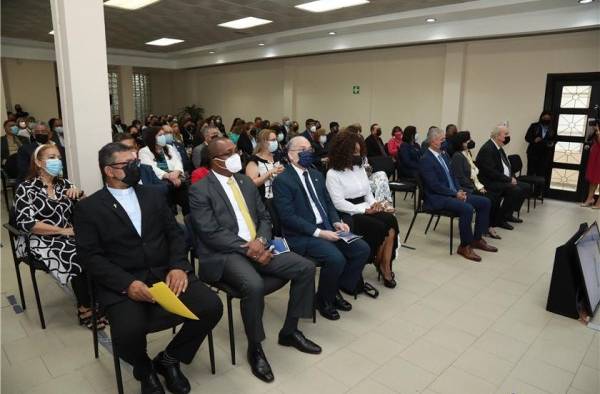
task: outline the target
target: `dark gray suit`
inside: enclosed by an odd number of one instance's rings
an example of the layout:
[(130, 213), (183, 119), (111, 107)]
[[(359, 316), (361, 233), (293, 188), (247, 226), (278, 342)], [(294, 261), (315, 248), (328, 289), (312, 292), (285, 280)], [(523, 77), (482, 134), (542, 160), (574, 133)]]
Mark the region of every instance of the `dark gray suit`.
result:
[[(288, 317), (299, 318), (308, 318), (312, 316), (314, 289), (315, 266), (313, 262), (292, 252), (276, 256), (265, 266), (251, 260), (246, 255), (247, 248), (241, 246), (247, 242), (238, 236), (238, 224), (232, 204), (215, 174), (211, 171), (208, 175), (190, 188), (191, 223), (198, 238), (196, 245), (200, 262), (199, 271), (200, 278), (208, 283), (221, 281), (239, 290), (242, 295), (241, 302), (241, 312), (247, 337), (250, 342), (258, 343), (265, 339), (262, 317), (264, 308), (264, 289), (261, 274), (277, 277), (291, 281), (290, 294), (288, 305)], [(259, 192), (250, 178), (242, 174), (233, 174), (238, 184), (255, 225), (257, 236), (270, 240), (272, 227), (269, 215), (263, 203)]]

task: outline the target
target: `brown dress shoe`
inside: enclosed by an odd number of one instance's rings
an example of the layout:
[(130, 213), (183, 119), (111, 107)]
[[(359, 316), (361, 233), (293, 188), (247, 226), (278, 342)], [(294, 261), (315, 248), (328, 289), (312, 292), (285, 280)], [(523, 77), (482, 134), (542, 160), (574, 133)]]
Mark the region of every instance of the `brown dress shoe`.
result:
[(457, 254), (459, 254), (465, 258), (476, 262), (480, 262), (481, 261), (481, 257), (474, 252), (470, 245), (465, 245), (467, 246), (459, 246), (457, 250)]
[(471, 248), (476, 249), (478, 249), (489, 252), (497, 252), (498, 250), (497, 248), (488, 244), (485, 240), (481, 239), (479, 240), (475, 240), (470, 244)]

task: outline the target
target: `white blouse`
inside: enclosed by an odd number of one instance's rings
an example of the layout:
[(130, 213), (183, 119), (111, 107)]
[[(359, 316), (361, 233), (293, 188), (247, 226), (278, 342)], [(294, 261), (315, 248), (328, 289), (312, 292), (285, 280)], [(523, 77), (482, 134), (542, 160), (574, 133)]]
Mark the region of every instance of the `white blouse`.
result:
[[(156, 175), (161, 180), (166, 173), (166, 172), (160, 169), (154, 156), (148, 147), (144, 147), (139, 150), (138, 155), (139, 159), (142, 164), (151, 165)], [(179, 154), (176, 148), (170, 145), (166, 145), (164, 149), (168, 150), (169, 155), (171, 156), (170, 158), (165, 154), (164, 156), (168, 166), (169, 171), (179, 171), (183, 174), (183, 165)]]
[[(354, 166), (351, 170), (338, 171), (332, 169), (328, 170), (326, 178), (326, 186), (336, 210), (352, 215), (357, 214), (362, 214), (376, 201), (371, 191), (368, 177), (364, 167), (358, 166)], [(352, 203), (346, 200), (360, 197), (364, 197), (365, 202), (357, 204)]]

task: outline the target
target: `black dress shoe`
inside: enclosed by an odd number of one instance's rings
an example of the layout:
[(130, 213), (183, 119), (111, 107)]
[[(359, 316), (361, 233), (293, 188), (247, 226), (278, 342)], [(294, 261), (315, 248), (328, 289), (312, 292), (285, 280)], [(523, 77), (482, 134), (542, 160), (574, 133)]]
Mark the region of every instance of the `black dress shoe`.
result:
[(325, 318), (331, 320), (336, 320), (340, 319), (340, 316), (337, 310), (333, 304), (329, 302), (324, 302), (320, 301), (318, 302), (317, 303), (317, 308), (320, 314)]
[(345, 311), (349, 311), (352, 309), (352, 305), (347, 301), (345, 300), (339, 291), (338, 291), (335, 298), (334, 303), (334, 307), (339, 310)]
[(256, 377), (265, 382), (270, 383), (274, 381), (274, 376), (261, 346), (259, 345), (251, 349), (249, 347), (247, 354), (248, 361), (251, 367), (252, 372)]
[(164, 377), (167, 389), (174, 394), (187, 394), (192, 390), (188, 379), (184, 376), (179, 367), (179, 362), (168, 362), (164, 360), (163, 351), (153, 360), (153, 364), (155, 371)]
[(293, 334), (284, 336), (280, 334), (279, 336), (278, 343), (283, 346), (289, 346), (294, 347), (300, 351), (305, 353), (314, 354), (320, 354), (322, 350), (321, 347), (305, 337), (301, 331), (295, 330)]
[(523, 220), (514, 216), (512, 216), (505, 219), (509, 222), (516, 223), (522, 223), (523, 221)]
[(159, 379), (155, 371), (152, 371), (148, 376), (140, 381), (141, 385), (141, 394), (166, 394)]
[(507, 222), (503, 222), (499, 224), (498, 227), (508, 230), (512, 230), (515, 228), (512, 225)]

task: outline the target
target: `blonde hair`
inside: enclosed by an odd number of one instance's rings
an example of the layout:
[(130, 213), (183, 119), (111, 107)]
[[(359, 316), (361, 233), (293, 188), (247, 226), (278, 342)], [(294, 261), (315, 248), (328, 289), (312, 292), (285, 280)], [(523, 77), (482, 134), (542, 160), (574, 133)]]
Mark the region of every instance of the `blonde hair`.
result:
[[(30, 162), (30, 166), (26, 178), (27, 180), (35, 178), (38, 174), (38, 172), (41, 167), (38, 166), (36, 162), (40, 160), (39, 158), (42, 153), (49, 149), (53, 148), (59, 151), (55, 144), (49, 143), (48, 144), (44, 144), (37, 147), (32, 155)], [(60, 155), (60, 150), (59, 153)]]
[(263, 149), (267, 147), (267, 143), (269, 139), (271, 133), (275, 134), (276, 136), (276, 131), (269, 129), (262, 129), (258, 134), (256, 137), (256, 141), (257, 143), (253, 153), (256, 154), (262, 150)]

